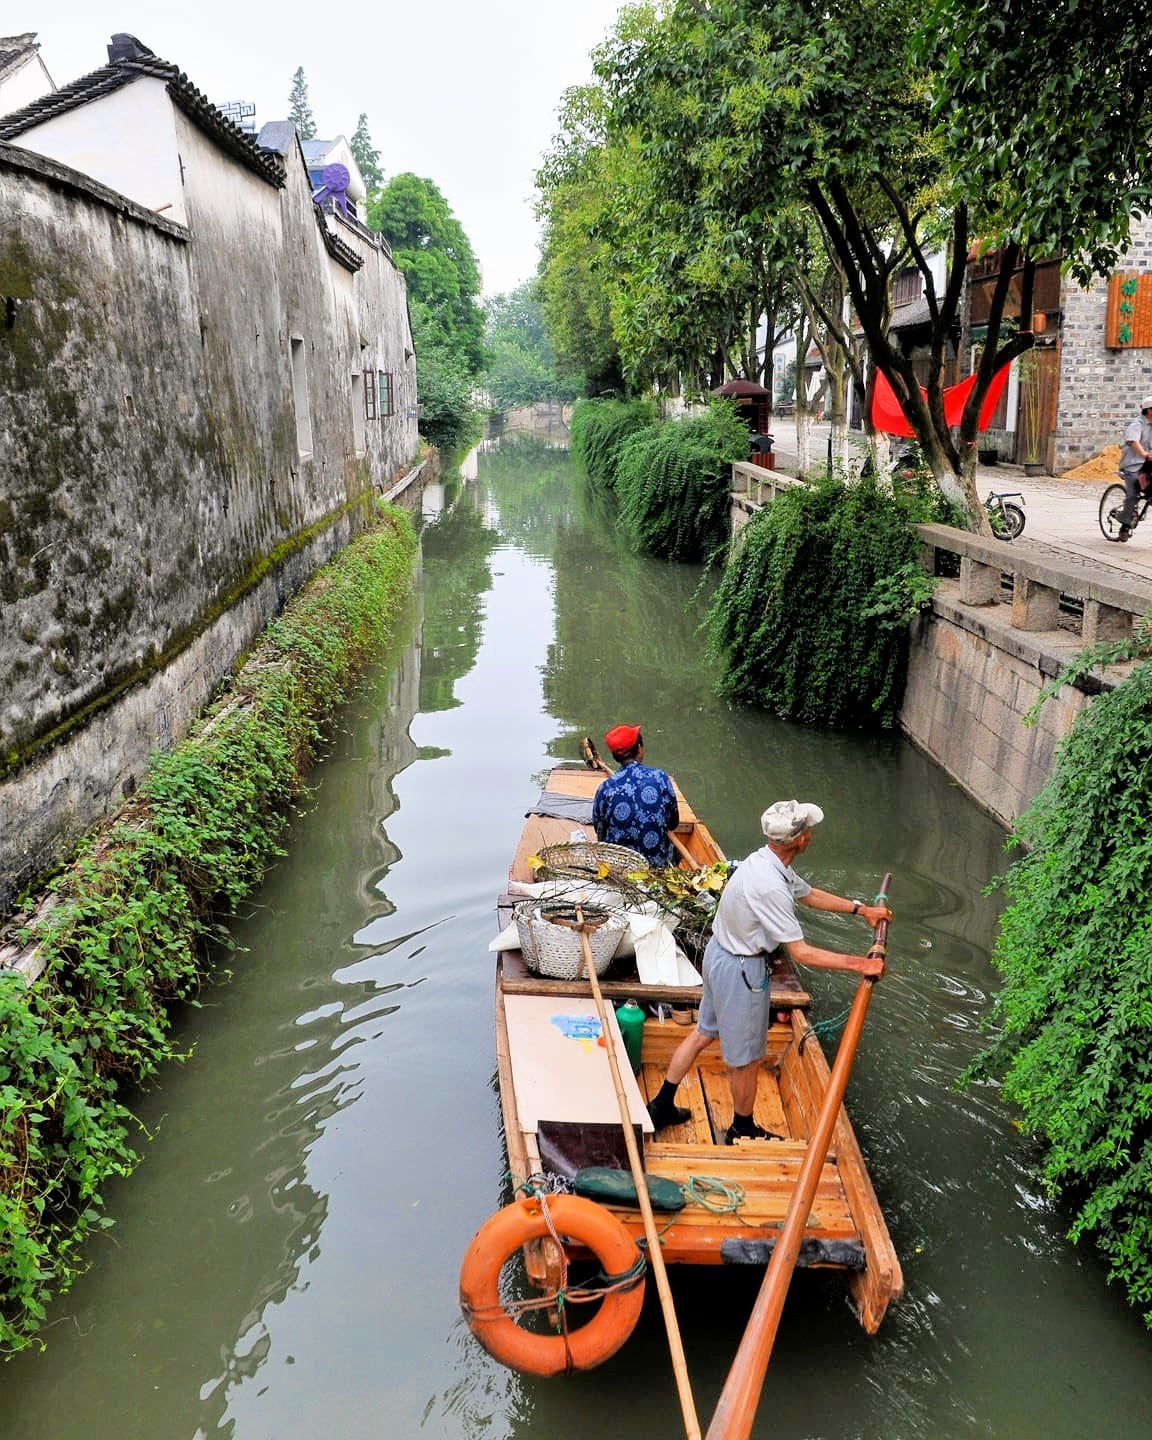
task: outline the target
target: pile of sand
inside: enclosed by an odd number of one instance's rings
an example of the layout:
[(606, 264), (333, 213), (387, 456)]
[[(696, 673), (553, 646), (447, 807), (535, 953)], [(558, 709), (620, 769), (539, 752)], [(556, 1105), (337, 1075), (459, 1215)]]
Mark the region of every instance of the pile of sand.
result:
[(1121, 445), (1110, 445), (1101, 450), (1098, 454), (1079, 466), (1063, 473), (1061, 478), (1076, 480), (1117, 480)]

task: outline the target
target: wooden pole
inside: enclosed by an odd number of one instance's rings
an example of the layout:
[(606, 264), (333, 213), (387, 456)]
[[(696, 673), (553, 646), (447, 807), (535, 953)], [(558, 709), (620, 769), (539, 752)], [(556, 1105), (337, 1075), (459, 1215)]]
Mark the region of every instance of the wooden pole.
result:
[[(789, 1286), (820, 1176), (831, 1142), (874, 985), (873, 977), (861, 978), (841, 1039), (825, 1095), (788, 1209), (782, 1231), (774, 1249), (754, 1307), (707, 1432), (706, 1440), (748, 1440), (752, 1426)], [(888, 924), (884, 920), (876, 927), (869, 955), (885, 955)], [(885, 902), (891, 874), (885, 876), (877, 903)]]
[(675, 830), (671, 830), (667, 832), (675, 848), (691, 869), (696, 870), (700, 868), (699, 863), (692, 855), (687, 846), (679, 837)]
[(655, 1277), (667, 1333), (676, 1384), (688, 1440), (700, 1440), (701, 1432), (687, 1370), (687, 1365), (644, 1172), (642, 1165), (603, 998), (594, 964), (582, 910), (577, 906), (576, 912), (583, 956), (600, 1020), (619, 1108), (626, 1146), (647, 1242), (649, 1264)]

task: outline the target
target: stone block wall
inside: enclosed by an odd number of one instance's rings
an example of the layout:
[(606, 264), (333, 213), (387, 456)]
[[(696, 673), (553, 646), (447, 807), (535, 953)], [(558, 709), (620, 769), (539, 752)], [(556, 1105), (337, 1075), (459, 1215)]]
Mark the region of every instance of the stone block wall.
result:
[(1056, 749), (1091, 696), (1068, 685), (1043, 705), (1035, 724), (1027, 728), (1022, 720), (1049, 681), (1069, 658), (1015, 636), (999, 633), (988, 623), (987, 612), (975, 612), (939, 594), (932, 608), (913, 625), (908, 680), (900, 716), (902, 730), (983, 807), (1008, 827), (1015, 821), (1051, 775)]
[[(1152, 391), (1152, 349), (1107, 350), (1104, 345), (1107, 280), (1097, 280), (1085, 291), (1069, 276), (1062, 281), (1061, 367), (1057, 414), (1050, 459), (1057, 475), (1089, 459), (1104, 447), (1120, 443), (1126, 423), (1138, 413), (1138, 400)], [(1119, 264), (1122, 270), (1152, 271), (1152, 217), (1133, 222), (1131, 247)]]
[[(213, 689), (294, 590), (353, 536), (367, 507), (416, 456), (415, 381), (404, 281), (384, 247), (342, 225), (338, 247), (315, 208), (302, 158), (289, 155), (283, 188), (270, 184), (185, 126), (189, 226), (177, 225), (54, 160), (0, 142), (0, 582), (0, 917), (13, 896), (137, 782), (150, 749), (179, 741)], [(395, 375), (395, 413), (366, 423), (356, 387), (364, 372)], [(300, 444), (292, 347), (305, 351), (311, 445)]]

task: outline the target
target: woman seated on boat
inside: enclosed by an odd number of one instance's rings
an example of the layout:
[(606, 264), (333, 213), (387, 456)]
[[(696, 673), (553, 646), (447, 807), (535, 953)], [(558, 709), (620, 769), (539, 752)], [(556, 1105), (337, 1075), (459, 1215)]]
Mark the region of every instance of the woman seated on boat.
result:
[(643, 765), (644, 745), (640, 727), (621, 724), (606, 732), (605, 742), (621, 769), (603, 781), (593, 798), (592, 821), (598, 840), (628, 847), (641, 853), (652, 867), (666, 867), (674, 864), (674, 848), (668, 832), (679, 825), (679, 812), (673, 784), (666, 772)]
[(870, 904), (813, 888), (791, 869), (792, 861), (807, 850), (824, 812), (814, 804), (789, 800), (772, 803), (760, 818), (766, 843), (734, 870), (721, 895), (703, 962), (703, 990), (697, 1025), (673, 1053), (664, 1083), (647, 1109), (657, 1129), (689, 1120), (691, 1112), (674, 1104), (677, 1087), (707, 1044), (719, 1037), (732, 1093), (734, 1118), (725, 1140), (778, 1138), (756, 1124), (753, 1117), (759, 1067), (764, 1056), (771, 1015), (770, 987), (773, 958), (783, 950), (794, 962), (826, 969), (846, 970), (879, 978), (884, 972), (883, 958), (841, 954), (807, 944), (796, 916), (795, 902), (822, 911), (858, 915), (872, 927), (892, 915), (885, 904)]

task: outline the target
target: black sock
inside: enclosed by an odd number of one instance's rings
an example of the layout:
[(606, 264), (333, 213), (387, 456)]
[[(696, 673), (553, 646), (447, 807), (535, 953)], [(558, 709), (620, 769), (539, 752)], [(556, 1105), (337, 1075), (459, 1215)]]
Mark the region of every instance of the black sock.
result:
[(738, 1134), (751, 1135), (755, 1133), (757, 1127), (751, 1114), (742, 1114), (735, 1111), (733, 1115), (732, 1131)]
[(666, 1079), (662, 1084), (661, 1088), (652, 1104), (662, 1108), (667, 1108), (675, 1105), (675, 1099), (678, 1088), (678, 1082), (674, 1083)]

